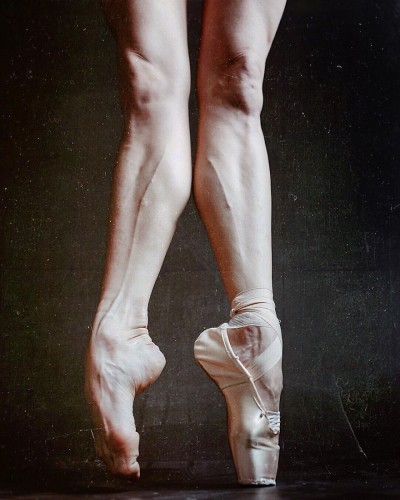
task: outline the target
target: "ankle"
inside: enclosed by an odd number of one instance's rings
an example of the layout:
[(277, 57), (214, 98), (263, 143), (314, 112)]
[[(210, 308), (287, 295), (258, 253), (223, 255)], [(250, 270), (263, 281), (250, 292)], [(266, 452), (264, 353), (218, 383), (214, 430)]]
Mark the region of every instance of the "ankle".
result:
[(93, 331), (96, 331), (99, 325), (105, 321), (110, 325), (114, 324), (116, 328), (130, 329), (143, 328), (147, 328), (148, 322), (148, 302), (136, 301), (129, 302), (125, 297), (121, 297), (117, 296), (113, 298), (104, 296), (100, 301), (97, 309), (93, 326)]
[(272, 291), (268, 289), (252, 289), (238, 294), (232, 301), (229, 325), (232, 328), (243, 327), (251, 325), (256, 326), (270, 326), (281, 336), (280, 320), (277, 318)]
[(92, 330), (93, 334), (99, 337), (111, 338), (129, 333), (131, 334), (136, 330), (140, 330), (147, 329), (147, 314), (135, 315), (120, 314), (109, 311), (98, 310), (94, 320)]

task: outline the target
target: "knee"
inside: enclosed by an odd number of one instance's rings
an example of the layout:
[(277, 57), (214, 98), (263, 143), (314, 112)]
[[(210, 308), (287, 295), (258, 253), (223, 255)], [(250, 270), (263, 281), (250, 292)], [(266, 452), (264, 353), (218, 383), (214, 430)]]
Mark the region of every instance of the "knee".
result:
[(263, 95), (262, 88), (264, 72), (264, 64), (256, 54), (242, 52), (235, 57), (229, 59), (223, 64), (218, 65), (217, 69), (200, 68), (198, 84), (198, 92), (201, 105), (212, 106), (221, 106), (227, 108), (235, 109), (242, 112), (247, 115), (260, 115), (263, 103)]
[(167, 70), (160, 65), (150, 61), (140, 54), (132, 50), (126, 49), (121, 56), (121, 88), (120, 95), (122, 111), (127, 119), (133, 116), (139, 117), (144, 119), (150, 117), (153, 113), (169, 104), (174, 104), (178, 101), (183, 101), (187, 102), (189, 95), (189, 84), (190, 78), (188, 69), (184, 63), (180, 64), (175, 61)]

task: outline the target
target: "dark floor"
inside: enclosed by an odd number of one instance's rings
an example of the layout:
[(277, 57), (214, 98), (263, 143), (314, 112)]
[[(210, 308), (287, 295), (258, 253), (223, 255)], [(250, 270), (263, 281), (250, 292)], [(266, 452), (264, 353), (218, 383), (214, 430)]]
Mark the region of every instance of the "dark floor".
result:
[(72, 470), (39, 471), (16, 475), (0, 488), (0, 498), (33, 499), (63, 498), (122, 499), (145, 499), (149, 498), (166, 499), (182, 498), (191, 499), (237, 498), (242, 499), (281, 498), (352, 498), (400, 498), (400, 479), (398, 463), (369, 463), (363, 466), (351, 464), (336, 466), (327, 466), (310, 470), (300, 467), (296, 471), (280, 470), (277, 488), (240, 487), (236, 483), (231, 464), (227, 462), (194, 462), (188, 463), (142, 464), (142, 476), (139, 482), (134, 483), (114, 478), (108, 475), (101, 464), (89, 463)]

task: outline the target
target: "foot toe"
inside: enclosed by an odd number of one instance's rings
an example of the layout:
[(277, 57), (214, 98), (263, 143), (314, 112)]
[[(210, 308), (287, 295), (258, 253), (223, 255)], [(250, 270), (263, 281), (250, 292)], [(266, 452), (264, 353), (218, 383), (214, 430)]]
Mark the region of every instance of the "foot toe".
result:
[(120, 477), (131, 479), (135, 480), (140, 478), (140, 468), (139, 464), (135, 458), (132, 462), (123, 461), (119, 461), (118, 465), (112, 469), (112, 473)]

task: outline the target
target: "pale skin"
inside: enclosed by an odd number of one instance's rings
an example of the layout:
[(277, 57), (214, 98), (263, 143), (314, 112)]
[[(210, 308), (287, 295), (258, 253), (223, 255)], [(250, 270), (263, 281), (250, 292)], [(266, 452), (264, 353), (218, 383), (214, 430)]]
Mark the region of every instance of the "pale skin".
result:
[[(150, 296), (180, 215), (190, 195), (192, 179), (188, 109), (190, 78), (186, 25), (186, 0), (105, 0), (105, 12), (116, 39), (119, 61), (121, 105), (124, 114), (125, 126), (115, 167), (110, 208), (110, 224), (107, 255), (101, 294), (87, 351), (85, 388), (92, 415), (96, 451), (114, 474), (135, 478), (140, 476), (138, 457), (139, 436), (136, 432), (132, 408), (135, 395), (143, 391), (159, 377), (165, 365), (164, 356), (147, 335), (147, 310)], [(204, 5), (203, 28), (197, 81), (200, 115), (198, 143), (194, 173), (194, 192), (197, 205), (214, 250), (226, 292), (230, 301), (240, 292), (252, 288), (272, 288), (271, 223), (271, 202), (268, 158), (260, 122), (260, 114), (263, 102), (262, 87), (265, 63), (285, 6), (285, 0), (205, 0)], [(230, 329), (230, 339), (235, 351), (245, 365), (270, 344), (277, 333), (263, 326)], [(280, 363), (268, 375), (268, 379), (257, 382), (263, 398), (271, 410), (278, 409), (282, 378)]]

